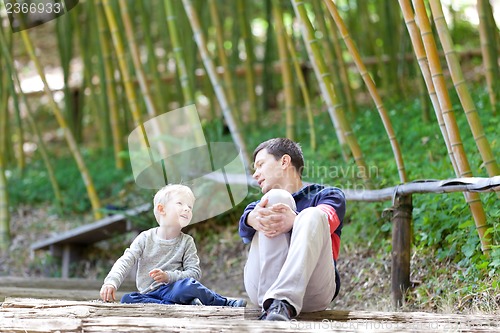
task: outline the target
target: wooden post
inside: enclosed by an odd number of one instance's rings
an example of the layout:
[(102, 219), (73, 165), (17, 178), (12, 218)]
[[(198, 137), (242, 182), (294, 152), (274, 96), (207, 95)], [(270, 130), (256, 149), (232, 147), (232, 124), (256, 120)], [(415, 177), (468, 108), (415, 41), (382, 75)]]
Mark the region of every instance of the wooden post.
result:
[(391, 289), (393, 304), (395, 308), (400, 308), (403, 304), (405, 293), (410, 285), (410, 262), (411, 242), (412, 198), (411, 194), (401, 196), (396, 195), (394, 201), (392, 221), (393, 222), (392, 235), (392, 285)]

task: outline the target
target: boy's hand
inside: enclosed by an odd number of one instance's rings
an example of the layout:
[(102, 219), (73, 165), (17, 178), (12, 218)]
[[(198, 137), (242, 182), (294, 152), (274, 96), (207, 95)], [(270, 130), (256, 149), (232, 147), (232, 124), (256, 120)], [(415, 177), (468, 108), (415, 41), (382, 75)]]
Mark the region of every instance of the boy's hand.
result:
[(100, 296), (103, 301), (107, 302), (116, 301), (116, 289), (113, 285), (109, 284), (104, 284), (101, 288), (100, 292)]
[(155, 268), (149, 272), (150, 277), (157, 282), (169, 283), (169, 277), (167, 272), (165, 272), (158, 268)]

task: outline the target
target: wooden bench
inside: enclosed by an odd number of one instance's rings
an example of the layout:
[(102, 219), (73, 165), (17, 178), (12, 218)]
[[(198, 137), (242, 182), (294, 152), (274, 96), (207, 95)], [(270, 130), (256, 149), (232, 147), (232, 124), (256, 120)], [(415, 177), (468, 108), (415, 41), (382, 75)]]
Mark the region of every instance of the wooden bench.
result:
[(129, 217), (139, 215), (151, 209), (151, 204), (147, 203), (117, 214), (111, 215), (90, 224), (84, 225), (41, 241), (32, 244), (31, 251), (46, 250), (50, 250), (53, 256), (62, 258), (62, 278), (69, 278), (69, 273), (70, 263), (76, 261), (80, 256), (84, 248), (89, 245), (112, 237), (118, 234), (133, 231), (141, 231), (134, 227)]
[(299, 317), (289, 322), (274, 322), (257, 320), (261, 310), (250, 304), (245, 308), (210, 306), (147, 304), (130, 304), (108, 303), (97, 301), (76, 301), (20, 298), (6, 298), (0, 308), (0, 332), (48, 332), (52, 333), (96, 332), (238, 332), (295, 332), (299, 333), (314, 332), (397, 332), (405, 331), (422, 332), (458, 331), (463, 332), (499, 332), (500, 325), (495, 314), (451, 314), (416, 312), (399, 312), (328, 310), (309, 313), (301, 313)]

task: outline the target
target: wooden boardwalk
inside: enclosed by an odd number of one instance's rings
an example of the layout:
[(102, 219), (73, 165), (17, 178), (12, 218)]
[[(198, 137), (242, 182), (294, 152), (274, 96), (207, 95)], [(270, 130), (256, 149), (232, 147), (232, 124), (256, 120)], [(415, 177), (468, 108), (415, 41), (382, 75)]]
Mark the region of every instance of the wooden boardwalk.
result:
[(253, 307), (241, 308), (181, 305), (135, 304), (105, 303), (97, 300), (89, 301), (81, 301), (6, 297), (0, 308), (0, 332), (14, 332), (18, 333), (33, 332), (121, 332), (403, 332), (500, 332), (499, 315), (472, 315), (440, 314), (417, 312), (377, 312), (329, 310), (313, 313), (303, 314), (298, 318), (290, 322), (272, 322), (258, 321), (259, 309)]

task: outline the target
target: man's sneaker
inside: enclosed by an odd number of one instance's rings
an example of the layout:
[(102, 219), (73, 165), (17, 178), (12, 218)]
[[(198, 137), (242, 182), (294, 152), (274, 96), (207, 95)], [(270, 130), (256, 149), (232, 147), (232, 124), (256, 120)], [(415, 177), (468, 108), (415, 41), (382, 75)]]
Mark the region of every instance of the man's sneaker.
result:
[(228, 300), (226, 304), (226, 306), (235, 307), (246, 307), (247, 303), (247, 301), (243, 299), (234, 299), (232, 300)]
[(266, 312), (267, 314), (264, 319), (271, 321), (290, 321), (291, 317), (295, 316), (295, 311), (293, 307), (285, 301), (278, 300), (274, 299)]
[(195, 298), (191, 301), (190, 305), (193, 305), (202, 306), (203, 304), (199, 298)]
[(268, 312), (266, 310), (262, 310), (261, 314), (258, 318), (257, 320), (266, 320), (267, 318), (267, 316)]

